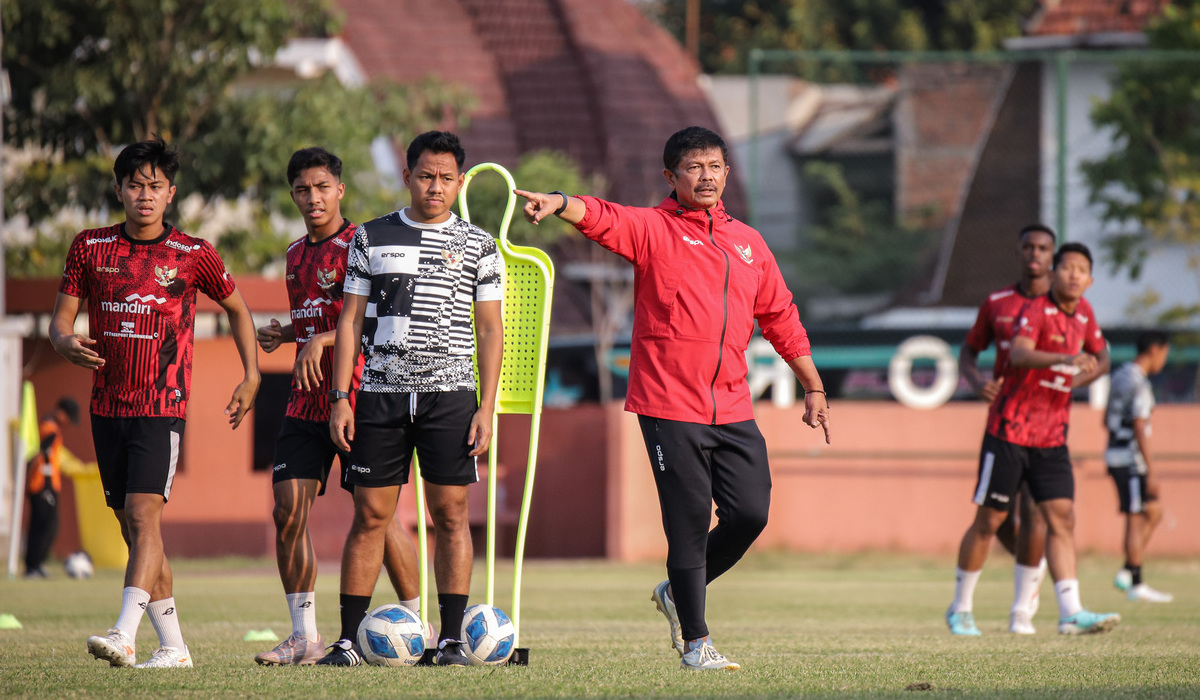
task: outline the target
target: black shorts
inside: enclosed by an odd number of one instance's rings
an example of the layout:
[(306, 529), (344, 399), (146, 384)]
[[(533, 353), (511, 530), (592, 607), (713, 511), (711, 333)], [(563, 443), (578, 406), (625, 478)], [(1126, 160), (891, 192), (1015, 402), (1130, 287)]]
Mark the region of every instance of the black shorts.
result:
[(407, 483), (414, 449), (418, 458), (422, 479), (436, 485), (466, 485), (479, 481), (475, 458), (469, 454), (473, 448), (467, 441), (472, 417), (478, 408), (474, 391), (410, 393), (363, 392), (358, 394), (355, 412), (355, 434), (344, 479), (348, 484), (369, 487), (395, 486)]
[(1016, 445), (985, 433), (981, 452), (978, 476), (973, 503), (999, 510), (1009, 510), (1022, 483), (1026, 483), (1036, 503), (1063, 498), (1074, 500), (1074, 479), (1069, 453), (1065, 445), (1051, 448), (1035, 448)]
[(115, 418), (91, 415), (91, 424), (96, 456), (107, 505), (115, 510), (124, 509), (127, 493), (148, 493), (161, 495), (165, 502), (169, 497), (178, 464), (185, 424), (184, 419), (169, 417), (149, 417)]
[(1127, 514), (1138, 514), (1144, 512), (1146, 504), (1155, 500), (1146, 494), (1146, 478), (1144, 474), (1140, 474), (1137, 467), (1122, 467), (1118, 468), (1109, 468), (1109, 474), (1114, 480), (1118, 492), (1120, 512)]
[(276, 440), (272, 481), (277, 483), (294, 479), (314, 479), (320, 482), (319, 495), (323, 495), (335, 456), (341, 457), (342, 475), (339, 481), (344, 489), (353, 492), (353, 487), (345, 483), (344, 475), (349, 456), (337, 449), (331, 436), (328, 422), (304, 420), (285, 416)]

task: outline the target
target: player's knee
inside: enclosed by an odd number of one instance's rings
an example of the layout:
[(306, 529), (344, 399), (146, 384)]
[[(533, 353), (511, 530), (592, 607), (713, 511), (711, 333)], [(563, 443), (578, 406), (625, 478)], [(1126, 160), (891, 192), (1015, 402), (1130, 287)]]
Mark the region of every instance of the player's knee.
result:
[(277, 531), (284, 532), (294, 532), (303, 529), (306, 525), (307, 513), (303, 512), (296, 508), (294, 504), (288, 504), (277, 501), (272, 511), (272, 515)]

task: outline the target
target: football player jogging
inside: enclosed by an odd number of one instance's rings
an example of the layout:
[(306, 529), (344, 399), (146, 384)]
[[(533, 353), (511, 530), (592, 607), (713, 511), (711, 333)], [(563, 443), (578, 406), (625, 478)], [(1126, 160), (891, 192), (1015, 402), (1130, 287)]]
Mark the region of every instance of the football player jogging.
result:
[[(968, 333), (959, 354), (959, 370), (978, 395), (989, 403), (994, 400), (1002, 383), (1017, 318), (1027, 301), (1046, 294), (1050, 290), (1051, 266), (1055, 248), (1055, 234), (1046, 226), (1035, 224), (1022, 228), (1018, 236), (1018, 254), (1021, 261), (1020, 280), (1016, 283), (992, 293), (980, 307), (976, 321)], [(1016, 559), (1014, 574), (1014, 600), (1010, 614), (1010, 633), (1034, 634), (1032, 622), (1038, 603), (1038, 590), (1045, 571), (1044, 547), (1046, 531), (1045, 522), (1034, 503), (1027, 486), (1023, 485), (994, 535)], [(968, 570), (972, 563), (967, 559), (975, 548), (975, 539), (992, 531), (993, 512), (978, 504), (975, 517), (962, 539), (956, 585), (960, 588), (950, 632), (971, 635), (976, 633), (972, 610), (974, 589), (979, 577), (979, 570)], [(978, 355), (993, 342), (997, 348), (991, 379), (985, 381), (978, 368)]]
[[(332, 371), (332, 350), (336, 326), (341, 310), (347, 256), (356, 226), (342, 217), (340, 204), (345, 192), (341, 159), (321, 147), (296, 150), (286, 167), (291, 196), (304, 220), (307, 234), (287, 247), (286, 284), (290, 305), (290, 323), (281, 325), (275, 318), (256, 332), (259, 345), (269, 354), (288, 341), (296, 343), (296, 357), (286, 413), (276, 442), (273, 473), (273, 492), (277, 563), (292, 623), (292, 634), (275, 648), (254, 657), (260, 665), (315, 664), (324, 654), (324, 646), (316, 625), (315, 606), (316, 558), (307, 522), (315, 498), (324, 493), (335, 454), (342, 460), (343, 488), (353, 491), (344, 481), (348, 455), (338, 452), (328, 429), (330, 411), (328, 393)], [(386, 530), (384, 564), (402, 605), (420, 614), (417, 556), (412, 542), (394, 517)], [(350, 385), (357, 390), (362, 366), (357, 361)]]
[(1162, 518), (1159, 483), (1150, 458), (1151, 415), (1156, 403), (1149, 377), (1159, 373), (1166, 364), (1170, 348), (1169, 336), (1163, 331), (1144, 331), (1136, 339), (1137, 355), (1133, 361), (1123, 365), (1112, 375), (1105, 419), (1109, 437), (1105, 456), (1109, 473), (1114, 480), (1118, 495), (1120, 511), (1125, 515), (1124, 547), (1126, 562), (1115, 578), (1114, 583), (1132, 601), (1165, 603), (1173, 600), (1173, 595), (1153, 589), (1142, 581), (1143, 554), (1152, 534)]
[[(468, 665), (459, 637), (469, 592), (473, 556), (467, 504), (468, 485), (479, 480), (475, 460), (489, 448), (503, 348), (501, 310), (503, 295), (502, 264), (494, 238), (450, 211), (463, 184), (465, 153), (456, 135), (435, 130), (417, 136), (408, 147), (403, 179), (411, 198), (410, 206), (359, 226), (353, 238), (344, 288), (344, 308), (336, 328), (330, 430), (335, 444), (351, 454), (347, 482), (354, 486), (355, 514), (344, 551), (341, 572), (341, 636), (318, 665), (359, 666), (363, 659), (356, 643), (357, 630), (368, 609), (383, 555), (384, 532), (394, 515), (402, 484), (408, 481), (413, 452), (417, 454), (435, 534), (434, 570), (440, 615), (440, 637), (434, 663), (439, 666)], [(355, 407), (349, 403), (354, 364), (361, 347), (366, 360)], [(478, 344), (478, 383), (472, 366)]]
[[(89, 653), (116, 666), (135, 666), (135, 637), (143, 614), (148, 612), (161, 646), (137, 668), (180, 668), (194, 665), (181, 633), (172, 588), (172, 572), (163, 550), (160, 519), (171, 491), (181, 447), (190, 387), (197, 290), (215, 300), (225, 312), (245, 372), (224, 411), (232, 428), (237, 428), (253, 404), (260, 381), (251, 315), (215, 249), (203, 240), (183, 234), (162, 219), (175, 194), (174, 178), (179, 166), (177, 152), (158, 138), (125, 147), (114, 161), (115, 192), (125, 211), (125, 223), (79, 233), (71, 244), (48, 333), (54, 348), (72, 363), (94, 371), (90, 411), (95, 450), (107, 505), (113, 509), (129, 549), (120, 614), (112, 630), (86, 640)], [(84, 299), (88, 301), (89, 335), (74, 334), (74, 323)]]
[[(813, 428), (821, 426), (829, 443), (829, 411), (821, 379), (812, 360), (809, 339), (776, 262), (759, 233), (727, 214), (721, 199), (729, 171), (727, 145), (717, 133), (701, 127), (688, 127), (672, 135), (664, 146), (664, 178), (673, 191), (655, 208), (621, 206), (594, 197), (515, 190), (525, 199), (524, 216), (534, 224), (552, 214), (576, 226), (583, 235), (633, 263), (635, 271), (635, 311), (626, 410), (638, 415), (656, 484), (668, 546), (666, 579), (653, 588), (652, 599), (670, 623), (671, 644), (681, 656), (681, 668), (692, 670), (738, 670), (740, 666), (715, 650), (705, 620), (706, 586), (737, 563), (765, 527), (769, 511), (771, 480), (765, 441), (754, 420), (745, 353), (756, 323), (805, 388), (803, 421)], [(713, 502), (719, 523), (710, 530)]]
[[(988, 425), (981, 451), (978, 484), (973, 502), (985, 508), (983, 519), (988, 528), (979, 528), (972, 545), (960, 558), (960, 572), (977, 577), (986, 559), (995, 532), (1022, 483), (1026, 483), (1048, 526), (1046, 553), (1059, 607), (1058, 631), (1062, 634), (1082, 634), (1108, 631), (1117, 625), (1121, 617), (1114, 613), (1093, 613), (1083, 608), (1077, 579), (1074, 537), (1074, 478), (1066, 441), (1073, 387), (1085, 386), (1109, 370), (1109, 356), (1092, 308), (1082, 296), (1091, 284), (1092, 255), (1086, 246), (1075, 242), (1062, 245), (1054, 256), (1051, 292), (1028, 302), (1020, 314), (1010, 350), (1010, 364), (996, 397), (989, 407)], [(957, 610), (965, 587), (960, 584), (946, 618), (951, 629), (966, 622)]]

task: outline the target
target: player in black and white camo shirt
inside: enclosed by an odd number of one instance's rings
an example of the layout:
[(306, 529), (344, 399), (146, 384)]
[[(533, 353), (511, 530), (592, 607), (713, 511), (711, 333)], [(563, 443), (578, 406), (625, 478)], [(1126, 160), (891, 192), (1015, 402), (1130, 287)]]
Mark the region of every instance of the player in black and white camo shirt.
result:
[(1160, 372), (1165, 365), (1169, 352), (1169, 337), (1162, 331), (1146, 331), (1137, 336), (1137, 358), (1113, 371), (1105, 421), (1109, 436), (1105, 457), (1109, 471), (1116, 484), (1121, 510), (1126, 516), (1124, 545), (1126, 563), (1113, 582), (1132, 601), (1155, 602), (1170, 602), (1174, 596), (1156, 590), (1143, 583), (1141, 570), (1143, 553), (1151, 535), (1162, 518), (1158, 481), (1151, 467), (1149, 443), (1151, 414), (1156, 404), (1149, 377)]
[[(336, 333), (330, 430), (336, 444), (351, 453), (346, 480), (355, 486), (355, 516), (343, 554), (341, 596), (342, 637), (318, 665), (360, 665), (362, 656), (354, 641), (360, 623), (366, 614), (382, 558), (384, 529), (395, 510), (401, 486), (407, 482), (414, 448), (418, 456), (435, 533), (435, 570), (441, 626), (436, 665), (466, 665), (458, 636), (469, 592), (473, 553), (468, 522), (467, 488), (478, 479), (475, 461), (489, 446), (502, 354), (502, 268), (495, 241), (488, 233), (457, 218), (450, 209), (462, 185), (465, 155), (456, 135), (432, 130), (417, 137), (408, 148), (404, 180), (413, 201), (409, 207), (359, 226), (349, 255), (343, 306)], [(362, 386), (353, 411), (346, 400), (355, 359), (361, 346), (365, 359)], [(473, 365), (478, 341), (478, 403)]]

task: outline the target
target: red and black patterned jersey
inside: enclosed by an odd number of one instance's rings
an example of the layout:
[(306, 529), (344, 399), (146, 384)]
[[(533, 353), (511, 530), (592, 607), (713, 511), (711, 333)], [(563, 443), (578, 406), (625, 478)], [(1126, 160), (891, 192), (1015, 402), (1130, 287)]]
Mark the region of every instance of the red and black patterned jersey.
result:
[[(1072, 382), (1079, 369), (1069, 364), (1059, 364), (1045, 369), (1033, 369), (1008, 367), (999, 393), (989, 410), (988, 433), (1002, 440), (1027, 447), (1040, 448), (1057, 447), (1065, 444), (1072, 397)], [(1027, 337), (1033, 339), (1037, 351), (1075, 355), (1083, 350), (1094, 355), (1104, 351), (1106, 343), (1090, 305), (1085, 299), (1081, 299), (1073, 314), (1064, 313), (1055, 303), (1052, 294), (1028, 302), (1019, 317), (1014, 338)]]
[(976, 320), (966, 337), (964, 344), (978, 354), (982, 352), (994, 342), (996, 346), (996, 355), (993, 367), (992, 378), (1000, 378), (1008, 366), (1009, 353), (1017, 319), (1025, 306), (1033, 297), (1023, 295), (1018, 283), (992, 293), (980, 307)]
[[(343, 219), (343, 227), (338, 233), (319, 242), (311, 242), (306, 235), (290, 244), (286, 256), (286, 283), (290, 304), (291, 320), (296, 340), (297, 355), (313, 336), (335, 329), (343, 307), (343, 287), (348, 253), (357, 226)], [(322, 382), (316, 391), (304, 391), (293, 378), (286, 413), (288, 417), (313, 421), (329, 421), (330, 407), (327, 394), (333, 377), (332, 347), (326, 347), (321, 362)], [(362, 359), (360, 354), (352, 380), (351, 403), (361, 378)]]
[(185, 417), (190, 388), (197, 289), (218, 302), (232, 295), (236, 288), (216, 250), (207, 241), (183, 234), (167, 223), (163, 234), (154, 240), (140, 241), (127, 236), (124, 223), (108, 227), (83, 231), (76, 236), (69, 249), (59, 292), (88, 301), (89, 336), (98, 342), (93, 348), (106, 362), (94, 375), (91, 413), (107, 417)]

